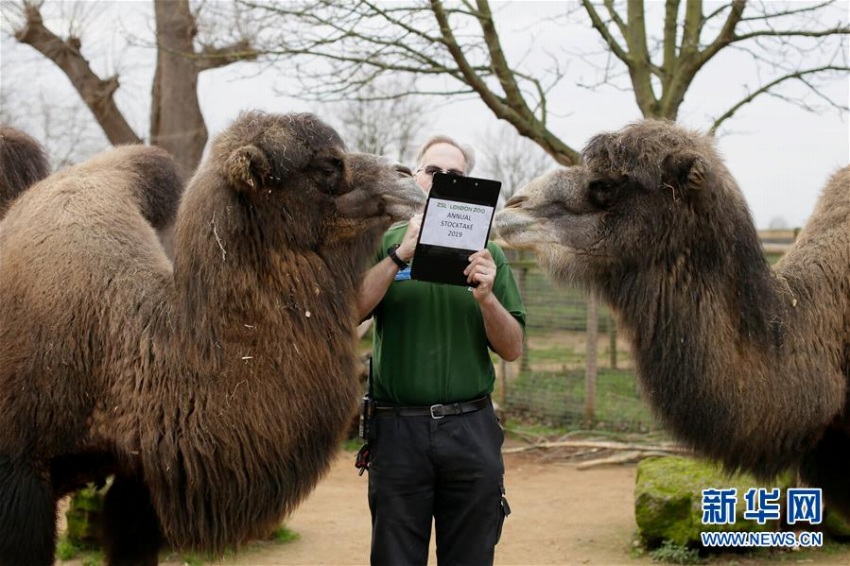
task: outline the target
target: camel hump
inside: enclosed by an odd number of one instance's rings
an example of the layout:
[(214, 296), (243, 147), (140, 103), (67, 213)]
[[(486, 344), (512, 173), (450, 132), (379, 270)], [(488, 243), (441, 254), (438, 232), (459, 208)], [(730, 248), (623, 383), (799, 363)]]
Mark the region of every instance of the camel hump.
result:
[(86, 161), (63, 170), (52, 176), (48, 182), (52, 186), (61, 183), (66, 189), (78, 194), (90, 191), (98, 193), (98, 201), (102, 198), (112, 201), (128, 199), (135, 203), (143, 217), (156, 229), (161, 229), (170, 225), (175, 219), (183, 186), (176, 164), (170, 154), (162, 148), (137, 144), (114, 147), (98, 154)]
[(114, 153), (113, 158), (119, 162), (124, 161), (124, 165), (134, 173), (134, 181), (126, 184), (133, 193), (141, 213), (155, 229), (161, 229), (171, 224), (175, 219), (183, 187), (174, 158), (164, 149), (154, 146), (129, 145), (117, 147), (109, 153)]
[(40, 143), (26, 133), (9, 126), (0, 124), (0, 218), (2, 218), (13, 200), (30, 186), (48, 176), (50, 172), (50, 168), (47, 156)]

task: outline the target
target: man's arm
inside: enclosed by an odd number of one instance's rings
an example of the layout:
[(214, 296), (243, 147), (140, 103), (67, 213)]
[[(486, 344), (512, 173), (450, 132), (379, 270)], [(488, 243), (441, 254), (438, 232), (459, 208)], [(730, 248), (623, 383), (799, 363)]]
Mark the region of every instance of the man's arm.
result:
[(519, 358), (522, 353), (522, 345), (523, 331), (519, 323), (501, 304), (494, 294), (490, 293), (487, 297), (479, 302), (484, 322), (487, 338), (494, 351), (505, 360), (511, 362)]
[[(359, 320), (363, 320), (368, 317), (383, 298), (394, 279), (399, 268), (390, 257), (386, 257), (367, 271), (358, 293), (357, 304)], [(414, 254), (422, 219), (422, 214), (417, 214), (411, 218), (401, 244), (395, 254), (405, 262), (409, 262)]]
[(486, 336), (493, 350), (501, 357), (507, 361), (513, 361), (519, 358), (522, 352), (522, 343), (523, 333), (521, 325), (504, 307), (492, 292), (492, 288), (497, 272), (497, 267), (488, 249), (485, 248), (470, 256), (470, 263), (463, 273), (467, 275), (469, 283), (478, 283), (472, 290), (474, 298), (479, 302), (484, 322)]

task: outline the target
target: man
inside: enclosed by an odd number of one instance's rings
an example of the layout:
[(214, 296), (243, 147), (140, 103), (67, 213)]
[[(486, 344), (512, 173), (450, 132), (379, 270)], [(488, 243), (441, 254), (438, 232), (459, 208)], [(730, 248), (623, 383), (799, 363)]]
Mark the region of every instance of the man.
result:
[[(502, 250), (493, 242), (471, 255), (464, 273), (471, 287), (447, 285), (411, 280), (409, 274), (422, 219), (421, 213), (407, 223), (391, 228), (384, 236), (380, 261), (367, 272), (357, 301), (362, 318), (374, 314), (375, 334), (372, 392), (377, 405), (370, 442), (369, 504), (372, 516), (372, 565), (426, 564), (433, 516), (439, 564), (492, 564), (503, 521), (509, 510), (504, 495), (501, 447), (504, 437), (490, 401), (495, 375), (488, 348), (510, 362), (521, 356), (525, 314), (514, 277)], [(436, 172), (467, 176), (475, 163), (472, 150), (442, 135), (429, 139), (419, 151), (415, 179), (427, 194)]]

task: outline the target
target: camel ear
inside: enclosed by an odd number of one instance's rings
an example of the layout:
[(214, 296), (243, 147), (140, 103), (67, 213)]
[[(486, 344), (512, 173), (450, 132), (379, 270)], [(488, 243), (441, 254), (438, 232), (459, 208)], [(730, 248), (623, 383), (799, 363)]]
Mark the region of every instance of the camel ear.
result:
[(236, 150), (228, 157), (224, 168), (227, 179), (234, 188), (241, 191), (253, 191), (258, 190), (263, 186), (271, 168), (267, 157), (260, 149), (253, 145), (245, 145)]
[(708, 164), (702, 157), (695, 152), (691, 151), (686, 151), (678, 153), (666, 155), (662, 166), (665, 177), (665, 183), (678, 189), (685, 195), (690, 190), (699, 190), (703, 185), (704, 180), (708, 170)]

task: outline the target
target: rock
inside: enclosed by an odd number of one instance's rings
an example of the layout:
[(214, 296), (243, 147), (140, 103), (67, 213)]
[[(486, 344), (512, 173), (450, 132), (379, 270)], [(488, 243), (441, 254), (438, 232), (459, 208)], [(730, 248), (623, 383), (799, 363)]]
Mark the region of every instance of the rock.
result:
[(103, 501), (106, 489), (98, 489), (92, 484), (75, 494), (70, 500), (69, 507), (65, 514), (67, 521), (66, 537), (73, 546), (80, 549), (90, 549), (99, 547), (101, 538), (103, 515)]
[[(641, 541), (646, 547), (655, 548), (668, 540), (680, 546), (700, 546), (700, 531), (746, 531), (750, 532), (780, 530), (780, 520), (770, 520), (760, 525), (757, 521), (744, 519), (743, 514), (747, 510), (744, 495), (750, 488), (765, 487), (769, 489), (777, 487), (783, 490), (779, 500), (782, 507), (781, 518), (785, 517), (784, 505), (785, 497), (784, 491), (789, 485), (789, 478), (780, 478), (772, 485), (760, 485), (753, 477), (746, 474), (729, 475), (719, 466), (713, 463), (675, 456), (644, 459), (638, 466), (635, 493), (635, 514)], [(714, 525), (702, 525), (702, 489), (719, 489), (736, 488), (735, 520), (732, 524)]]

